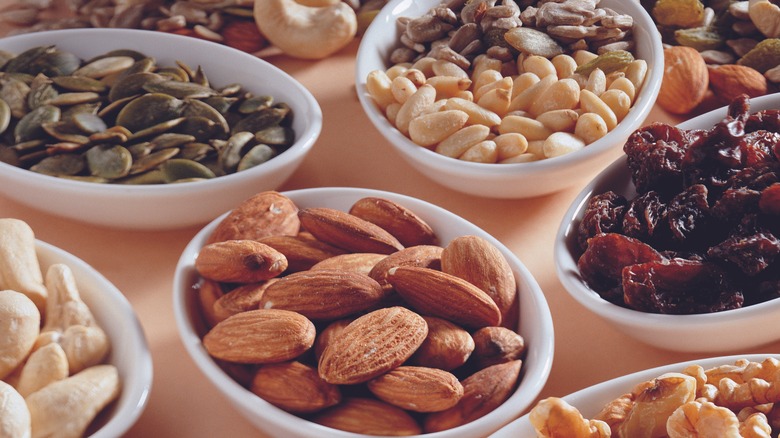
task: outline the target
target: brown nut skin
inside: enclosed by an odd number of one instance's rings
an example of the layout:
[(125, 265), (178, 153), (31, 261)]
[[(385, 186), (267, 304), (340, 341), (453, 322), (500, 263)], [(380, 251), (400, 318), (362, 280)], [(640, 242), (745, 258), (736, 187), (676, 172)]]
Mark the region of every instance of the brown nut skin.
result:
[(320, 207), (316, 208), (309, 208), (299, 211), (298, 215), (303, 227), (318, 239), (322, 241), (350, 252), (355, 252), (389, 254), (402, 249), (403, 245), (389, 233), (377, 225), (345, 212), (329, 208)]
[(315, 368), (297, 361), (290, 361), (281, 363), (264, 365), (259, 368), (252, 379), (250, 390), (270, 403), (288, 412), (297, 413), (313, 413), (337, 404), (342, 400), (341, 392), (338, 386), (327, 383), (320, 378)]
[(463, 386), (455, 375), (443, 370), (435, 368), (412, 366), (400, 366), (368, 382), (367, 387), (378, 399), (407, 410), (417, 412), (436, 412), (448, 409), (458, 403), (464, 392)]
[(387, 279), (388, 272), (391, 268), (401, 266), (413, 266), (440, 270), (441, 266), (441, 255), (444, 248), (432, 245), (419, 245), (405, 248), (387, 256), (386, 258), (378, 262), (371, 270), (368, 275), (376, 280), (385, 290), (390, 290), (394, 289)]
[(343, 250), (315, 239), (298, 235), (298, 236), (275, 235), (258, 239), (258, 241), (275, 249), (284, 255), (288, 262), (286, 273), (297, 272), (307, 270), (318, 263), (338, 255), (344, 254)]
[(414, 418), (406, 411), (382, 401), (370, 398), (348, 398), (341, 403), (314, 416), (311, 420), (318, 424), (336, 429), (365, 435), (386, 436), (400, 436), (419, 435), (423, 430)]
[(367, 197), (356, 201), (350, 209), (349, 213), (379, 226), (397, 238), (399, 242), (406, 247), (420, 245), (435, 245), (438, 239), (431, 227), (417, 215), (408, 209), (392, 201), (383, 198), (373, 197)]
[(284, 255), (271, 247), (253, 240), (230, 240), (206, 245), (200, 251), (195, 261), (195, 267), (199, 274), (205, 278), (216, 281), (234, 283), (253, 283), (269, 279), (277, 276), (287, 269), (287, 260)]
[(478, 330), (472, 334), (475, 346), (473, 353), (471, 358), (479, 369), (485, 368), (489, 366), (514, 360), (521, 359), (525, 351), (525, 342), (522, 336), (512, 330), (502, 327), (485, 327)]
[(416, 365), (437, 368), (449, 371), (457, 368), (465, 364), (474, 350), (475, 343), (470, 333), (461, 327), (451, 322), (441, 318), (430, 316), (423, 316), (429, 328), (428, 335), (422, 344), (410, 359), (411, 363)]
[(300, 229), (300, 222), (297, 215), (299, 209), (289, 198), (275, 191), (268, 191), (259, 193), (245, 200), (229, 213), (217, 226), (208, 239), (207, 243), (245, 239), (254, 240), (269, 236), (280, 235), (297, 235)]

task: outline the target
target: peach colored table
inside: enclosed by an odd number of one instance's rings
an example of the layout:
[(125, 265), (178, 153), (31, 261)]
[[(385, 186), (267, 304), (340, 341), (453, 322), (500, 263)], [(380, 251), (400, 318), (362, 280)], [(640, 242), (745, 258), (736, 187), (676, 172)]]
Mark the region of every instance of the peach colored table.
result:
[[(357, 41), (329, 59), (318, 61), (302, 61), (277, 56), (268, 60), (291, 74), (311, 91), (320, 103), (324, 114), (324, 126), (320, 137), (304, 164), (280, 190), (330, 186), (362, 187), (396, 192), (417, 197), (452, 211), (486, 230), (511, 249), (534, 275), (546, 295), (554, 320), (556, 349), (551, 375), (540, 397), (561, 396), (614, 377), (648, 368), (708, 356), (668, 352), (640, 344), (588, 313), (568, 295), (556, 277), (553, 259), (553, 240), (563, 214), (580, 189), (576, 187), (545, 197), (521, 200), (498, 200), (475, 198), (436, 185), (404, 162), (369, 123), (358, 102), (353, 83), (354, 59), (358, 45)], [(149, 402), (139, 421), (128, 433), (127, 437), (238, 437), (259, 436), (258, 432), (229, 405), (196, 368), (180, 343), (173, 316), (171, 292), (174, 269), (180, 253), (199, 227), (162, 232), (141, 232), (95, 227), (45, 214), (0, 196), (0, 217), (13, 217), (28, 221), (40, 239), (73, 253), (98, 269), (125, 294), (136, 310), (147, 335), (154, 362), (154, 381)], [(760, 348), (729, 352), (739, 354), (780, 351), (780, 342)], [(645, 121), (678, 122), (656, 108)]]

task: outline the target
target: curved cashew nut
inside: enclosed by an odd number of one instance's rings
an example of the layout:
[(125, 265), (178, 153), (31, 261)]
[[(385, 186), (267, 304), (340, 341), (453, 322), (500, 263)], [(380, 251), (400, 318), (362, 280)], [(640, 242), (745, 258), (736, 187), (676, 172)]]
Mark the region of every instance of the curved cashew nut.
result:
[(10, 290), (0, 290), (0, 380), (8, 375), (24, 361), (32, 349), (39, 332), (40, 322), (40, 314), (34, 303), (24, 294)]
[(0, 436), (5, 437), (19, 437), (30, 438), (31, 422), (30, 413), (23, 397), (10, 385), (0, 380)]
[(768, 38), (775, 38), (780, 37), (780, 7), (768, 0), (750, 0), (748, 10), (750, 19), (759, 31)]
[(37, 257), (35, 246), (35, 237), (32, 228), (22, 220), (10, 218), (2, 218), (0, 222), (0, 290), (8, 289), (20, 292), (28, 296), (35, 304), (43, 313), (48, 290), (44, 287), (42, 272)]
[(30, 355), (22, 369), (20, 375), (16, 388), (23, 398), (55, 381), (61, 380), (68, 377), (69, 373), (68, 358), (60, 345), (56, 343), (52, 343), (44, 346), (35, 351)]
[(329, 6), (315, 7), (300, 4), (293, 0), (254, 0), (254, 16), (256, 24), (263, 35), (274, 45), (290, 56), (307, 59), (319, 59), (324, 58), (346, 46), (355, 37), (357, 30), (357, 17), (353, 9), (341, 1)]

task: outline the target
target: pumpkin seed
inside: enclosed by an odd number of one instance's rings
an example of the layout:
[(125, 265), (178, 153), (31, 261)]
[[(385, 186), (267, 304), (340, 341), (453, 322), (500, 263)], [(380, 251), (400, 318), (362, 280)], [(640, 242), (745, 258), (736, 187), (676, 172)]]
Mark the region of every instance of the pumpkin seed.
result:
[(99, 145), (93, 147), (86, 151), (85, 155), (90, 172), (92, 176), (96, 176), (110, 180), (120, 178), (128, 174), (132, 165), (132, 157), (129, 151), (122, 146), (118, 145), (108, 147)]

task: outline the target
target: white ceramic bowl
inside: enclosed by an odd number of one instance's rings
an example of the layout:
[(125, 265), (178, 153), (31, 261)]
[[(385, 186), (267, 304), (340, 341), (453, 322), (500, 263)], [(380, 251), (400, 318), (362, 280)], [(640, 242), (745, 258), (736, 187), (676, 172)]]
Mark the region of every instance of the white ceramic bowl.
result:
[(206, 223), (257, 191), (276, 189), (297, 169), (319, 136), (322, 125), (322, 111), (311, 93), (286, 73), (259, 58), (226, 46), (195, 38), (160, 32), (129, 29), (75, 29), (30, 33), (0, 39), (0, 50), (18, 53), (28, 48), (53, 44), (84, 59), (116, 49), (134, 49), (155, 58), (159, 65), (172, 66), (180, 60), (194, 67), (200, 65), (213, 85), (222, 87), (237, 82), (253, 93), (273, 95), (276, 101), (288, 103), (294, 113), (295, 144), (278, 156), (255, 168), (205, 181), (165, 185), (133, 186), (93, 183), (63, 179), (35, 173), (0, 162), (0, 192), (12, 199), (48, 213), (103, 226), (136, 229), (169, 229)]
[(82, 300), (87, 304), (100, 326), (107, 334), (111, 343), (111, 348), (107, 362), (118, 368), (121, 385), (120, 397), (105, 412), (100, 414), (95, 424), (91, 425), (89, 430), (95, 430), (92, 438), (113, 438), (124, 435), (137, 420), (145, 408), (147, 403), (152, 384), (153, 371), (151, 355), (143, 329), (132, 307), (125, 297), (110, 281), (88, 264), (74, 255), (47, 243), (36, 241), (36, 249), (40, 265), (44, 275), (51, 264), (66, 264), (73, 273)]
[[(300, 207), (328, 207), (347, 211), (356, 200), (368, 196), (382, 197), (395, 201), (416, 213), (434, 229), (443, 245), (457, 236), (472, 234), (483, 237), (498, 247), (512, 266), (520, 292), (519, 332), (525, 339), (528, 350), (524, 360), (521, 383), (516, 391), (503, 405), (480, 419), (461, 427), (425, 436), (447, 438), (484, 436), (495, 431), (515, 418), (531, 404), (544, 386), (551, 368), (554, 348), (552, 319), (546, 300), (537, 283), (524, 266), (507, 248), (487, 233), (471, 223), (441, 208), (417, 199), (387, 192), (352, 188), (321, 188), (292, 191), (284, 193)], [(173, 295), (175, 316), (181, 338), (190, 356), (205, 375), (228, 400), (253, 424), (264, 432), (273, 436), (320, 437), (356, 437), (360, 435), (324, 427), (280, 410), (247, 390), (222, 371), (205, 350), (201, 342), (204, 326), (199, 315), (194, 287), (198, 280), (194, 262), (199, 250), (221, 219), (221, 216), (201, 230), (185, 248), (176, 269)]]
[[(688, 366), (697, 364), (706, 369), (712, 368), (722, 365), (733, 365), (736, 360), (743, 358), (755, 362), (760, 362), (769, 357), (780, 358), (777, 354), (758, 354), (750, 355), (715, 357), (695, 360), (662, 366), (627, 375), (603, 382), (561, 398), (579, 410), (584, 417), (590, 419), (599, 412), (604, 405), (630, 391), (635, 385), (655, 378), (665, 373), (672, 372), (681, 372)], [(537, 436), (526, 414), (490, 436), (490, 438), (503, 438), (532, 437)]]
[[(566, 289), (575, 300), (594, 314), (613, 324), (622, 332), (650, 345), (670, 350), (688, 352), (729, 352), (762, 345), (780, 339), (780, 327), (775, 323), (780, 310), (780, 300), (774, 300), (733, 310), (708, 314), (686, 315), (670, 315), (646, 313), (621, 307), (604, 300), (583, 281), (579, 274), (577, 262), (580, 253), (577, 243), (577, 225), (581, 221), (588, 199), (593, 195), (612, 190), (630, 199), (637, 196), (625, 154), (609, 166), (581, 191), (565, 214), (556, 235), (554, 252), (557, 274)], [(677, 126), (683, 129), (707, 129), (723, 119), (727, 113), (724, 107), (694, 118)], [(780, 107), (780, 93), (751, 99), (751, 112)]]
[(358, 96), (366, 114), (387, 141), (408, 163), (434, 181), (448, 188), (471, 195), (494, 198), (525, 198), (553, 193), (582, 181), (604, 165), (604, 156), (621, 147), (630, 134), (641, 125), (654, 105), (662, 81), (663, 69), (663, 57), (661, 41), (652, 19), (637, 1), (603, 0), (599, 5), (633, 16), (635, 23), (636, 55), (648, 63), (647, 77), (631, 111), (617, 127), (601, 139), (576, 152), (555, 158), (528, 163), (499, 165), (467, 162), (447, 157), (414, 143), (394, 127), (375, 104), (366, 90), (366, 78), (371, 71), (388, 69), (387, 60), (399, 37), (396, 21), (399, 17), (419, 17), (438, 4), (440, 0), (392, 0), (374, 19), (362, 39), (357, 56), (356, 81)]

